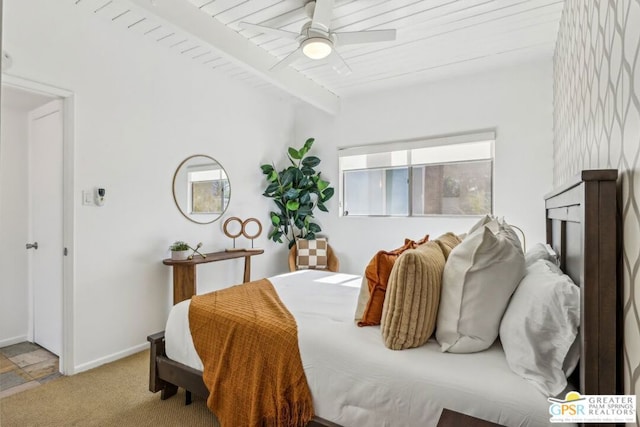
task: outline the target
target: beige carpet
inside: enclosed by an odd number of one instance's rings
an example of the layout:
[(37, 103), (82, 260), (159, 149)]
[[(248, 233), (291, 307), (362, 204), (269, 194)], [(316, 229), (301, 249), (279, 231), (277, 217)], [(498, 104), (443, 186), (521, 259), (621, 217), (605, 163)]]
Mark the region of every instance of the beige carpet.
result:
[(215, 418), (209, 411), (203, 399), (194, 395), (192, 405), (184, 406), (184, 392), (181, 388), (177, 395), (165, 401), (160, 401), (160, 393), (155, 394), (148, 391), (148, 377), (149, 361), (148, 350), (106, 365), (73, 376), (60, 378), (0, 400), (0, 427), (53, 426), (214, 426), (218, 426)]

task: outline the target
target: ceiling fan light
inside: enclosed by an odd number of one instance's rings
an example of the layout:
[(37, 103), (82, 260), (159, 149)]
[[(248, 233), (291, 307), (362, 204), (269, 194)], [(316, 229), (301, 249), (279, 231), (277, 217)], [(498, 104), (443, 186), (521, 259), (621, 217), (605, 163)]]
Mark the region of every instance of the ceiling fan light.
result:
[(328, 56), (332, 51), (332, 45), (331, 41), (323, 38), (318, 37), (314, 37), (306, 40), (302, 43), (302, 50), (305, 56), (311, 59), (317, 60), (318, 59), (322, 59)]

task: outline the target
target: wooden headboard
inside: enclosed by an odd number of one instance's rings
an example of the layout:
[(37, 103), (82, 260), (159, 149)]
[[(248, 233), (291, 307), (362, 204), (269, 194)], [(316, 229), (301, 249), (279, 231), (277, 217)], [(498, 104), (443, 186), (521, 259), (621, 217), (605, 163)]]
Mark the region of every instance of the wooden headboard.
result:
[(578, 383), (581, 394), (593, 394), (610, 395), (623, 393), (622, 372), (622, 323), (620, 317), (621, 282), (618, 272), (618, 255), (617, 184), (618, 170), (603, 170), (585, 170), (569, 183), (545, 196), (546, 206), (546, 226), (547, 242), (559, 253), (562, 270), (581, 288), (581, 353)]

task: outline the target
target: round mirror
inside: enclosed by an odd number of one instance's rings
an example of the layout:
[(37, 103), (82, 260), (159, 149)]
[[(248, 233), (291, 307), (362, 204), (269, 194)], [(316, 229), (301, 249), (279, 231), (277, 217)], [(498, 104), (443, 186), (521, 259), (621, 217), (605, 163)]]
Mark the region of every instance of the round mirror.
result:
[(209, 224), (220, 218), (227, 208), (230, 200), (230, 183), (225, 170), (216, 160), (209, 156), (203, 155), (193, 155), (182, 161), (176, 170), (173, 180), (173, 196), (177, 207), (186, 218), (196, 223), (203, 224)]

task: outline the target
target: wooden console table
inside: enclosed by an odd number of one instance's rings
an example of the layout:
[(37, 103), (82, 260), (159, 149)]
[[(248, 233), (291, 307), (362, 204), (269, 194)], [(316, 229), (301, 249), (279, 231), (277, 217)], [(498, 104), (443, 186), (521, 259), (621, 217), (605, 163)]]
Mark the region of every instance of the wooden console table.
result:
[(174, 305), (184, 300), (189, 299), (196, 294), (196, 265), (201, 264), (239, 258), (245, 258), (243, 283), (250, 282), (250, 268), (251, 257), (257, 255), (261, 254), (265, 251), (261, 250), (241, 250), (228, 252), (224, 251), (205, 254), (207, 258), (197, 255), (190, 260), (183, 260), (179, 261), (170, 259), (164, 259), (162, 263), (173, 267), (173, 299)]

